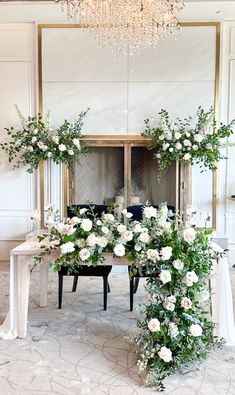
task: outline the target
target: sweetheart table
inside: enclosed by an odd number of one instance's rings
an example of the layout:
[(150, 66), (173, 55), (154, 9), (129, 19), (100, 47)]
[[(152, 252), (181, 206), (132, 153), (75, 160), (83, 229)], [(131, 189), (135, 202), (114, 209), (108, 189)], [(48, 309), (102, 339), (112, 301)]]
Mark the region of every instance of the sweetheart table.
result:
[[(30, 273), (30, 269), (33, 265), (33, 257), (38, 255), (41, 252), (39, 242), (35, 240), (29, 240), (14, 248), (10, 253), (10, 301), (9, 312), (4, 322), (0, 327), (0, 338), (5, 339), (24, 338), (27, 334), (28, 311), (29, 299)], [(215, 261), (211, 281), (212, 292), (211, 307), (213, 321), (217, 323), (216, 334), (225, 338), (227, 345), (235, 345), (235, 332), (233, 312), (232, 294), (230, 281), (228, 261), (227, 257), (223, 257), (218, 264)], [(40, 265), (40, 307), (47, 307), (48, 273), (48, 263), (57, 257), (51, 255), (44, 257)], [(112, 254), (104, 253), (105, 264), (110, 265), (130, 265), (127, 259), (119, 258), (113, 258)], [(216, 245), (217, 249), (222, 248)]]

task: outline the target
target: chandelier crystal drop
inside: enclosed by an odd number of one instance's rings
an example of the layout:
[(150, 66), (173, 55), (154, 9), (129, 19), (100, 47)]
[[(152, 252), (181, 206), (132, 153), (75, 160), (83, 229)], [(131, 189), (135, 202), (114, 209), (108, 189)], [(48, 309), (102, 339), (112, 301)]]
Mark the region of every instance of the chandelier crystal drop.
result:
[(61, 4), (63, 10), (67, 6), (67, 19), (71, 21), (75, 21), (80, 24), (85, 28), (88, 28), (92, 35), (98, 39), (99, 44), (103, 47), (109, 46), (114, 53), (134, 53), (146, 48), (156, 46), (159, 40), (171, 35), (177, 36), (180, 29), (179, 22), (176, 15), (185, 6), (181, 0), (54, 0)]

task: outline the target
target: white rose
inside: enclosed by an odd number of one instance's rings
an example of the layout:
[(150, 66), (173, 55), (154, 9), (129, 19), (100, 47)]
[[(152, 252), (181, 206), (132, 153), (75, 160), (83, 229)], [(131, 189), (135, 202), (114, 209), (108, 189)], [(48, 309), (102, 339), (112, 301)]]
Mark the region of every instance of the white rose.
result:
[(177, 139), (177, 140), (181, 138), (181, 133), (179, 132), (175, 132), (175, 139)]
[(123, 224), (119, 224), (117, 227), (117, 229), (118, 233), (122, 234), (123, 233), (127, 230), (126, 226)]
[(164, 151), (167, 150), (168, 146), (169, 148), (169, 143), (164, 143), (163, 145), (163, 149)]
[(97, 220), (96, 224), (99, 226), (103, 225), (102, 221), (101, 220)]
[(202, 327), (198, 324), (192, 324), (189, 329), (190, 332), (192, 336), (197, 337), (202, 336), (203, 330), (202, 332)]
[(109, 213), (105, 214), (103, 214), (103, 218), (105, 222), (114, 222), (114, 218), (113, 214)]
[(165, 284), (171, 281), (171, 273), (167, 270), (162, 270), (159, 276), (160, 279), (163, 284)]
[(162, 260), (166, 261), (170, 259), (172, 255), (172, 247), (163, 247), (160, 252), (161, 258)]
[(192, 145), (191, 144), (190, 140), (186, 139), (183, 141), (184, 146), (188, 147)]
[(149, 234), (145, 232), (142, 232), (139, 237), (139, 240), (144, 243), (148, 243), (150, 239)]
[(100, 247), (104, 247), (103, 248), (107, 246), (108, 242), (108, 240), (104, 237), (98, 237), (97, 239), (97, 243)]
[(73, 140), (73, 144), (79, 149), (80, 149), (80, 140), (78, 138), (74, 138)]
[(66, 146), (64, 144), (60, 144), (59, 147), (59, 151), (64, 152), (66, 150)]
[(159, 254), (157, 250), (153, 249), (148, 249), (147, 251), (147, 255), (148, 259), (154, 261), (154, 262), (159, 259)]
[(160, 351), (158, 352), (159, 358), (163, 360), (165, 362), (170, 362), (172, 359), (172, 354), (171, 350), (164, 346), (165, 347), (161, 347)]
[(72, 150), (68, 150), (68, 154), (71, 156), (75, 155), (74, 154), (74, 151)]
[(97, 239), (95, 234), (90, 234), (87, 239), (86, 241), (88, 246), (93, 247), (97, 244)]
[(58, 144), (59, 142), (59, 138), (56, 134), (56, 136), (52, 136), (52, 139), (54, 143)]
[(47, 155), (49, 159), (50, 158), (52, 157), (52, 152), (49, 151)]
[(169, 334), (171, 338), (174, 338), (178, 336), (179, 332), (178, 328), (176, 324), (172, 322), (170, 322), (169, 325)]
[(86, 244), (84, 239), (78, 239), (75, 241), (75, 245), (79, 247), (80, 248), (86, 247), (85, 246)]
[(186, 310), (190, 309), (192, 306), (192, 302), (189, 298), (185, 297), (183, 297), (181, 301), (181, 307), (182, 307)]
[(157, 159), (160, 159), (161, 158), (161, 154), (159, 153), (157, 153), (156, 156)]
[(92, 225), (93, 225), (91, 220), (90, 219), (86, 219), (86, 218), (82, 220), (81, 225), (80, 225), (83, 230), (88, 232), (92, 229)]
[(73, 242), (68, 242), (66, 243), (61, 245), (60, 248), (62, 254), (65, 254), (70, 253), (75, 251), (75, 247)]
[(206, 144), (206, 148), (211, 150), (213, 147), (211, 143), (207, 143), (209, 144)]
[(90, 256), (90, 252), (89, 251), (87, 248), (82, 248), (79, 253), (79, 256), (82, 261), (83, 261), (87, 260)]
[(169, 149), (169, 152), (173, 152), (173, 148), (171, 146)]
[(73, 225), (75, 225), (79, 223), (80, 223), (80, 219), (77, 217), (75, 216), (70, 219), (70, 223)]
[(151, 319), (148, 323), (148, 329), (152, 332), (156, 332), (160, 331), (160, 323), (158, 319), (156, 318)]
[(114, 254), (119, 257), (123, 257), (125, 254), (125, 248), (123, 244), (117, 244), (114, 248)]
[(188, 287), (189, 285), (189, 287), (193, 285), (193, 284), (198, 282), (198, 277), (194, 271), (188, 271), (185, 276), (182, 280), (182, 282), (186, 284)]
[(133, 233), (130, 231), (126, 230), (123, 234), (122, 232), (122, 239), (127, 242), (132, 240), (133, 238)]
[(187, 161), (190, 160), (191, 156), (189, 153), (186, 153), (183, 157), (183, 159)]
[(164, 140), (165, 137), (164, 134), (162, 134), (159, 136), (159, 140), (162, 140), (160, 141)]
[(188, 229), (184, 229), (183, 234), (183, 236), (184, 240), (190, 244), (195, 240), (196, 236), (196, 231), (192, 228), (186, 228)]
[(203, 136), (200, 134), (195, 134), (194, 136), (194, 140), (199, 143), (203, 140)]
[(163, 302), (163, 306), (166, 310), (170, 311), (174, 311), (175, 307), (175, 303), (169, 300), (169, 298), (168, 298)]
[(38, 149), (43, 149), (44, 147), (44, 145), (42, 141), (39, 141), (37, 144), (37, 146), (40, 148)]
[(33, 142), (31, 143), (35, 143), (37, 141), (37, 137), (33, 137), (31, 141)]
[(133, 214), (129, 212), (127, 212), (126, 216), (128, 219), (132, 218)]
[(80, 215), (82, 215), (88, 211), (89, 210), (85, 208), (81, 208), (83, 209), (80, 209)]
[(197, 145), (193, 145), (192, 147), (194, 151), (197, 151), (198, 150), (198, 146)]
[(108, 227), (104, 226), (101, 228), (101, 229), (104, 234), (108, 234), (109, 232), (109, 231)]
[(135, 245), (134, 249), (135, 247), (135, 251), (139, 252), (142, 248), (140, 245)]
[(172, 264), (175, 269), (181, 271), (184, 267), (184, 262), (179, 259), (177, 259), (173, 261)]
[(136, 233), (140, 233), (142, 230), (141, 224), (139, 223), (137, 223), (134, 228), (133, 231)]
[(35, 149), (31, 146), (28, 146), (27, 149), (29, 152), (33, 152), (34, 150)]
[(182, 144), (178, 142), (178, 143), (175, 144), (175, 148), (178, 150), (180, 150), (182, 148)]
[(77, 230), (73, 227), (72, 223), (71, 225), (69, 224), (60, 223), (57, 225), (57, 229), (60, 234), (65, 235), (71, 235)]
[(152, 206), (148, 206), (144, 208), (143, 213), (144, 216), (149, 219), (153, 217), (155, 218), (157, 216), (157, 212), (156, 208), (155, 208)]

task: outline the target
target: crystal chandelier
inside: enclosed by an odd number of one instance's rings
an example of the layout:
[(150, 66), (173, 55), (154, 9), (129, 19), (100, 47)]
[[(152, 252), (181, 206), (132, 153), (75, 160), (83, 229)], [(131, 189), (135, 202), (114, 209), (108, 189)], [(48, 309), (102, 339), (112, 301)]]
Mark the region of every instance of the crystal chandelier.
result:
[(170, 35), (177, 36), (180, 26), (176, 14), (185, 6), (181, 0), (55, 0), (57, 3), (61, 3), (63, 11), (67, 6), (67, 19), (75, 21), (87, 28), (98, 39), (99, 43), (102, 47), (109, 46), (113, 52), (120, 53), (130, 53), (139, 52), (141, 49), (156, 46), (159, 40), (164, 38)]

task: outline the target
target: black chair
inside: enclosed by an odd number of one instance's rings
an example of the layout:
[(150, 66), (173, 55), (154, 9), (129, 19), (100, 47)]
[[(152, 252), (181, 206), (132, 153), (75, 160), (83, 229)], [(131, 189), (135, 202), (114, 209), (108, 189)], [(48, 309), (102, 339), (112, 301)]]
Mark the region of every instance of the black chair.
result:
[[(131, 266), (128, 266), (128, 270), (130, 285), (130, 311), (133, 311), (134, 295), (137, 291), (138, 290), (139, 282), (140, 277), (144, 278), (148, 278), (150, 276), (143, 270), (141, 276), (139, 272), (138, 272), (134, 275), (132, 275), (131, 270)], [(143, 217), (143, 210), (144, 206), (142, 205), (134, 205), (136, 206), (131, 206), (127, 207), (127, 211), (133, 214), (132, 220), (133, 219), (134, 220), (141, 221)], [(175, 214), (176, 210), (174, 206), (168, 205), (167, 206), (169, 211), (172, 211), (173, 214)], [(153, 207), (158, 208), (160, 207), (157, 205), (153, 205)]]
[[(104, 310), (107, 310), (107, 295), (110, 291), (110, 287), (108, 281), (108, 277), (112, 269), (112, 266), (99, 266), (95, 267), (91, 266), (84, 266), (86, 265), (80, 267), (75, 271), (68, 275), (68, 271), (66, 267), (62, 266), (60, 272), (58, 272), (59, 278), (59, 283), (58, 298), (59, 298), (58, 305), (60, 310), (62, 306), (63, 282), (63, 276), (67, 275), (74, 276), (74, 279), (72, 288), (72, 292), (76, 292), (78, 281), (78, 276), (99, 277), (103, 277), (103, 292), (104, 306)], [(91, 205), (75, 205), (67, 207), (68, 218), (71, 218), (76, 215), (76, 211), (85, 208), (89, 210)], [(104, 205), (92, 205), (92, 207), (95, 215), (99, 218), (101, 217), (102, 213), (108, 213), (108, 207)], [(87, 218), (92, 218), (88, 211)]]

